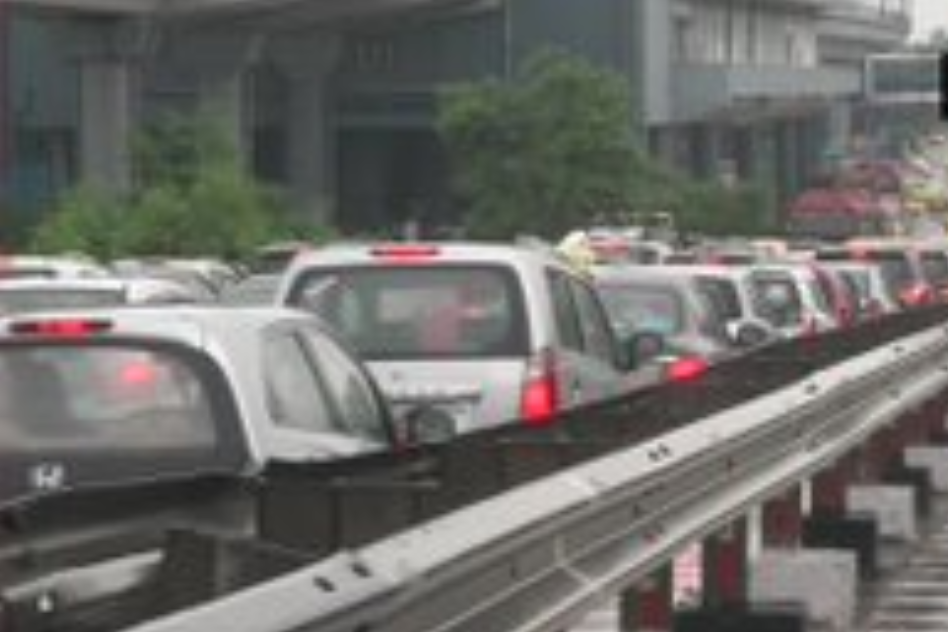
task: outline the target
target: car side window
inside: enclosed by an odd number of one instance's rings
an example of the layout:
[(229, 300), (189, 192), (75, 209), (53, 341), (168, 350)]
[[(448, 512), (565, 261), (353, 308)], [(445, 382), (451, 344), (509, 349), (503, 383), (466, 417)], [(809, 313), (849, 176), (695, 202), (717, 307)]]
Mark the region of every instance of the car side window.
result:
[(264, 340), (264, 371), (266, 402), (270, 414), (277, 425), (295, 430), (324, 433), (338, 431), (328, 404), (327, 397), (299, 339), (293, 331), (283, 330), (270, 333)]
[(338, 413), (338, 419), (348, 433), (378, 441), (386, 439), (387, 419), (377, 392), (354, 358), (328, 337), (314, 332), (305, 332), (306, 344), (321, 375)]
[(583, 341), (574, 299), (569, 287), (569, 281), (565, 275), (552, 271), (548, 271), (547, 276), (557, 330), (560, 342), (566, 348), (578, 351), (583, 351)]
[(571, 281), (572, 291), (574, 296), (579, 318), (580, 330), (587, 355), (595, 357), (608, 365), (617, 366), (618, 354), (614, 337), (606, 316), (592, 289), (576, 281)]

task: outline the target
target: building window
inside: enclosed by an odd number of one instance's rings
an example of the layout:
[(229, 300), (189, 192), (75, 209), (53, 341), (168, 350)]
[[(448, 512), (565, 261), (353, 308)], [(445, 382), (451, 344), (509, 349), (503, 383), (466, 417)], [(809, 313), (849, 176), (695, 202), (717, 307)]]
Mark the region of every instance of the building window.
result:
[(359, 70), (370, 70), (391, 69), (395, 64), (395, 45), (390, 39), (376, 36), (355, 39), (350, 49), (350, 59), (353, 67)]
[(693, 53), (693, 42), (694, 30), (692, 20), (688, 17), (679, 16), (675, 18), (673, 35), (674, 39), (674, 56), (677, 61), (692, 61), (694, 56)]

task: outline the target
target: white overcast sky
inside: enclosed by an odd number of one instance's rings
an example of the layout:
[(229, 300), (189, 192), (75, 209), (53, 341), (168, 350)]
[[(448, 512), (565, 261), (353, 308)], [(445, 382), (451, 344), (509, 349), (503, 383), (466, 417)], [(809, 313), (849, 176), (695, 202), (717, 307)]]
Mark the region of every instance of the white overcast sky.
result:
[(914, 0), (914, 12), (913, 39), (925, 39), (930, 32), (939, 27), (948, 28), (948, 0)]

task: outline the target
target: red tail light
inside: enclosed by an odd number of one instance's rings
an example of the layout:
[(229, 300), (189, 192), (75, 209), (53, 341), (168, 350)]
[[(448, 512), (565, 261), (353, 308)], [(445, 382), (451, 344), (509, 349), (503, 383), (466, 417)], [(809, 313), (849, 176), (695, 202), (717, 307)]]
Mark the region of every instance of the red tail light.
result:
[(901, 293), (901, 299), (904, 304), (911, 307), (926, 305), (934, 302), (934, 295), (932, 289), (925, 285), (915, 285)]
[(77, 337), (83, 337), (109, 330), (112, 326), (111, 322), (104, 320), (44, 320), (40, 321), (22, 321), (14, 322), (9, 325), (10, 333), (18, 335), (33, 335), (68, 338)]
[(154, 365), (144, 362), (136, 362), (127, 364), (121, 368), (119, 376), (120, 383), (128, 387), (137, 387), (150, 386), (154, 384), (157, 378)]
[(392, 263), (414, 263), (427, 260), (440, 255), (440, 249), (437, 245), (429, 244), (392, 244), (373, 247), (370, 252), (373, 257), (380, 258)]
[(802, 333), (802, 337), (809, 338), (816, 336), (819, 332), (819, 327), (817, 319), (815, 316), (810, 315), (805, 318), (803, 331)]
[(559, 381), (557, 373), (557, 364), (555, 354), (551, 351), (547, 350), (532, 359), (528, 365), (525, 382), (522, 394), (520, 416), (526, 425), (537, 426), (543, 426), (548, 424), (555, 416), (559, 410)]
[(698, 378), (705, 374), (709, 368), (708, 362), (701, 357), (681, 357), (666, 367), (666, 379), (672, 382), (684, 382), (693, 380)]

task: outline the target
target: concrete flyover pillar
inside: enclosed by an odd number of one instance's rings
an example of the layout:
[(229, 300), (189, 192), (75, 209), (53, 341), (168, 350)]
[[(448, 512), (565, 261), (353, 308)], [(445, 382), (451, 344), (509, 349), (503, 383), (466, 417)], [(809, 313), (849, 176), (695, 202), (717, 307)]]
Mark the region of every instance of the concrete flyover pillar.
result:
[(198, 93), (199, 108), (202, 113), (215, 119), (234, 145), (244, 156), (248, 163), (252, 142), (248, 135), (248, 118), (250, 114), (250, 105), (245, 71), (238, 67), (223, 66), (212, 69), (205, 69), (199, 80)]
[(132, 125), (132, 94), (135, 70), (129, 61), (121, 58), (91, 56), (80, 60), (80, 173), (82, 180), (108, 189), (121, 190), (128, 186), (130, 175), (128, 150), (130, 133)]
[(174, 68), (187, 78), (185, 82), (193, 90), (195, 103), (202, 114), (214, 118), (243, 156), (246, 164), (250, 165), (253, 145), (250, 133), (254, 107), (252, 96), (251, 71), (266, 48), (267, 37), (248, 28), (208, 28), (192, 30), (170, 31), (165, 36), (169, 68)]
[(287, 183), (291, 200), (296, 208), (308, 218), (318, 221), (328, 220), (335, 209), (338, 197), (336, 153), (337, 141), (333, 122), (334, 111), (331, 106), (333, 94), (331, 84), (332, 74), (339, 62), (342, 50), (341, 36), (333, 33), (319, 32), (296, 38), (283, 37), (273, 45), (268, 54), (286, 81), (287, 97), (285, 112)]

